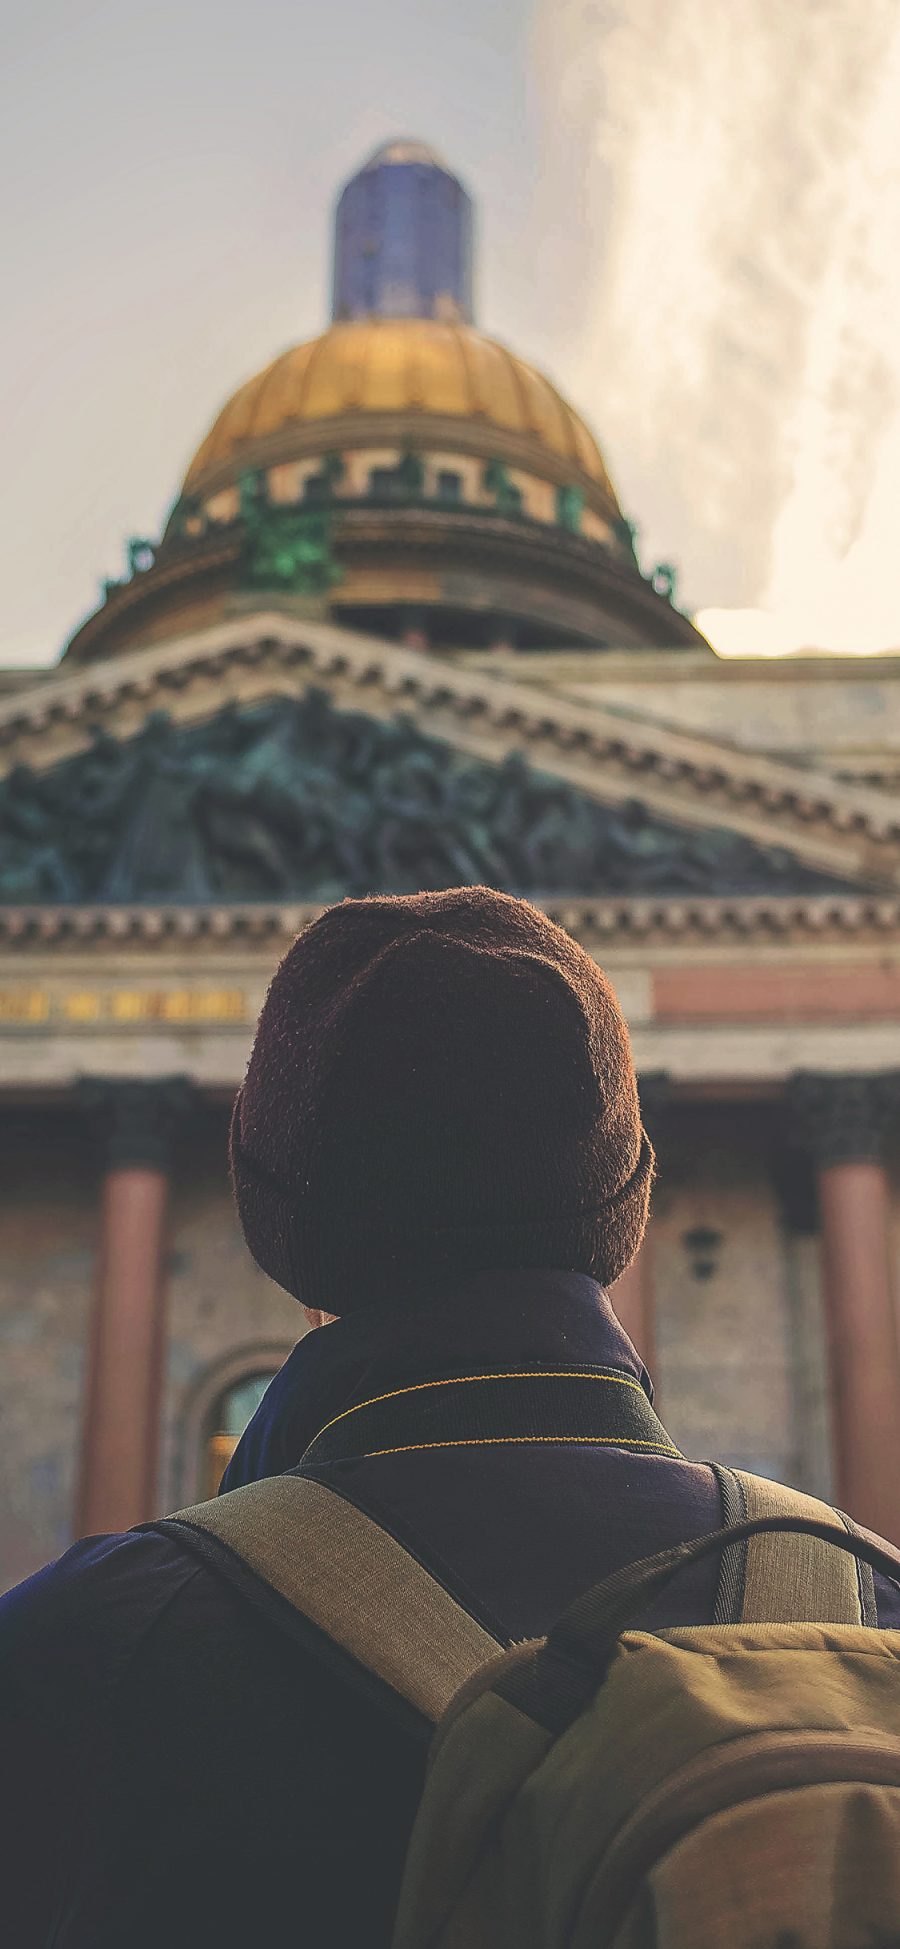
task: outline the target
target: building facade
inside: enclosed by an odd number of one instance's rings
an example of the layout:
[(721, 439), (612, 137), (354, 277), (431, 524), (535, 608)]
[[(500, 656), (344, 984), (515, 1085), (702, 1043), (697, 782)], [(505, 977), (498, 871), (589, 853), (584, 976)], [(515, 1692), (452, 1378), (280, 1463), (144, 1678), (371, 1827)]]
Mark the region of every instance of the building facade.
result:
[(796, 1482), (900, 1540), (900, 1036), (900, 658), (721, 662), (676, 605), (670, 571), (644, 575), (595, 436), (549, 380), (472, 325), (471, 210), (463, 188), (420, 143), (393, 143), (369, 162), (338, 203), (334, 322), (319, 338), (283, 353), (228, 401), (192, 463), (160, 540), (133, 539), (124, 575), (46, 675), (5, 673), (0, 684), (0, 1403), (6, 1460), (0, 1492), (0, 1575), (12, 1583), (86, 1531), (125, 1526), (210, 1490), (260, 1391), (302, 1329), (298, 1307), (249, 1261), (231, 1209), (226, 1167), (227, 1118), (271, 969), (301, 925), (342, 895), (485, 882), (529, 895), (569, 929), (610, 972), (627, 1015), (660, 1172), (648, 1242), (612, 1297), (655, 1373), (662, 1412), (681, 1446)]

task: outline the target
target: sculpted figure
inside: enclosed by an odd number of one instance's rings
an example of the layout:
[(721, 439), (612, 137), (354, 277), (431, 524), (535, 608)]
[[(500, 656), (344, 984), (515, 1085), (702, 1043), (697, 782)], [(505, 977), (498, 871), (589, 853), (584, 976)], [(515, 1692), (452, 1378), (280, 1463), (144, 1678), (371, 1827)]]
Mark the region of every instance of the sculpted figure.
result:
[(246, 580), (254, 587), (288, 589), (301, 594), (322, 594), (340, 578), (340, 570), (332, 554), (330, 516), (327, 508), (306, 506), (294, 507), (271, 504), (266, 497), (263, 484), (258, 475), (248, 474), (240, 479), (241, 513), (244, 526), (245, 550), (244, 572)]
[(152, 714), (138, 735), (124, 743), (97, 729), (88, 750), (42, 772), (19, 767), (0, 786), (0, 899), (25, 902), (250, 899), (275, 896), (328, 900), (348, 894), (437, 890), (461, 883), (487, 883), (519, 894), (741, 892), (831, 885), (781, 853), (762, 849), (743, 837), (716, 830), (693, 832), (667, 826), (637, 800), (610, 809), (560, 780), (534, 771), (520, 752), (493, 767), (426, 736), (410, 718), (381, 721), (362, 712), (337, 710), (324, 690), (309, 689), (298, 698), (272, 698), (251, 707), (230, 704), (202, 724), (176, 725), (163, 713)]
[(100, 888), (100, 898), (109, 901), (155, 898), (205, 900), (216, 894), (207, 869), (204, 846), (193, 817), (195, 801), (210, 760), (201, 752), (184, 748), (165, 714), (155, 713), (136, 742), (136, 769), (129, 801), (130, 815), (111, 857)]

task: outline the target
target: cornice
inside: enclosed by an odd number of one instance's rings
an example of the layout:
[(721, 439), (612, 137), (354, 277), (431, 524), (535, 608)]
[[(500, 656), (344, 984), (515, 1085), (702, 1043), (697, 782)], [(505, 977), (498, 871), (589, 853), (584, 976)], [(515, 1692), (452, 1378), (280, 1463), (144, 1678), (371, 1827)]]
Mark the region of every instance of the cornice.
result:
[(726, 686), (749, 684), (769, 689), (798, 684), (897, 683), (900, 679), (900, 653), (887, 652), (866, 656), (834, 655), (813, 652), (776, 658), (724, 656), (695, 642), (652, 647), (643, 645), (632, 648), (619, 643), (609, 648), (551, 649), (529, 652), (526, 657), (511, 651), (464, 650), (458, 653), (461, 667), (479, 672), (494, 664), (499, 675), (509, 673), (515, 662), (526, 664), (530, 682), (579, 694), (582, 686), (603, 682), (625, 683), (634, 687), (675, 682), (692, 686), (708, 683)]
[(200, 542), (169, 549), (165, 558), (148, 571), (111, 586), (105, 601), (79, 625), (68, 640), (66, 654), (77, 644), (71, 663), (85, 666), (94, 655), (93, 644), (136, 614), (166, 603), (174, 592), (185, 586), (191, 594), (196, 586), (201, 592), (210, 579), (235, 571), (240, 558), (240, 538), (235, 528), (212, 529)]
[(900, 805), (888, 794), (660, 726), (641, 716), (535, 689), (326, 623), (260, 611), (191, 635), (86, 666), (0, 700), (0, 769), (22, 762), (43, 768), (86, 746), (98, 725), (121, 737), (130, 736), (151, 710), (168, 708), (183, 721), (200, 720), (231, 700), (242, 702), (315, 683), (328, 690), (337, 705), (371, 710), (374, 715), (406, 714), (425, 732), (494, 763), (513, 751), (524, 751), (535, 768), (558, 775), (606, 804), (638, 799), (653, 813), (693, 827), (728, 827), (763, 845), (782, 847), (814, 869), (873, 887), (900, 888)]
[[(536, 898), (535, 903), (576, 939), (612, 944), (696, 943), (756, 941), (801, 942), (850, 941), (883, 946), (900, 931), (900, 898), (872, 898), (836, 895), (645, 898), (582, 898), (573, 896)], [(189, 943), (205, 946), (210, 953), (243, 945), (251, 949), (285, 944), (324, 912), (322, 904), (258, 902), (211, 905), (0, 906), (0, 944), (6, 948), (64, 950), (104, 943), (166, 949)]]
[[(586, 641), (595, 639), (612, 620), (624, 641), (662, 640), (668, 632), (675, 643), (713, 659), (694, 625), (652, 587), (616, 548), (525, 515), (511, 517), (491, 507), (442, 509), (428, 501), (388, 507), (339, 498), (333, 505), (335, 548), (345, 569), (379, 566), (402, 576), (425, 565), (446, 579), (443, 601), (477, 611), (492, 601), (532, 621), (543, 613), (548, 631), (565, 624)], [(111, 587), (104, 604), (80, 624), (69, 640), (66, 655), (82, 663), (103, 655), (105, 642), (126, 626), (146, 636), (148, 620), (171, 606), (183, 591), (196, 598), (218, 583), (224, 594), (235, 580), (241, 556), (241, 523), (211, 524), (200, 537), (174, 536), (164, 540), (153, 567)], [(353, 598), (349, 587), (336, 586), (329, 599), (336, 609)]]
[[(532, 585), (542, 580), (548, 597), (547, 625), (564, 620), (566, 599), (571, 599), (573, 626), (592, 636), (614, 619), (626, 642), (631, 629), (636, 642), (644, 642), (652, 632), (660, 640), (667, 631), (673, 641), (712, 660), (713, 653), (691, 621), (654, 590), (617, 548), (527, 516), (510, 517), (491, 509), (464, 508), (448, 513), (428, 504), (387, 510), (359, 502), (345, 507), (336, 501), (335, 541), (339, 556), (351, 564), (357, 554), (366, 557), (373, 547), (406, 566), (419, 554), (439, 568), (446, 563), (467, 579), (493, 572), (518, 577), (519, 601), (512, 586), (503, 603), (528, 615)], [(484, 594), (480, 591), (477, 599), (460, 606), (484, 607)], [(461, 592), (447, 588), (446, 601), (458, 600)], [(331, 599), (340, 605), (341, 590), (338, 584)], [(590, 610), (575, 617), (586, 603)]]

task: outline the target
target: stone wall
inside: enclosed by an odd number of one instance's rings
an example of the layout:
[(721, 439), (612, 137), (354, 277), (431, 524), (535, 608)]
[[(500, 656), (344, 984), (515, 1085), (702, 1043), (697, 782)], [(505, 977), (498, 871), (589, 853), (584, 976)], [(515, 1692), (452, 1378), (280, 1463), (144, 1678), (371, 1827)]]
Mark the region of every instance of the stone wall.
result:
[(833, 768), (852, 772), (874, 766), (895, 772), (900, 760), (900, 687), (894, 663), (891, 676), (880, 677), (876, 664), (861, 665), (858, 677), (797, 676), (785, 665), (771, 676), (771, 666), (762, 666), (768, 681), (761, 680), (759, 666), (742, 680), (742, 670), (732, 665), (724, 680), (718, 670), (711, 680), (658, 680), (641, 685), (607, 680), (601, 688), (574, 684), (566, 690), (603, 703), (637, 710), (672, 729), (696, 732), (788, 758), (804, 757)]
[(493, 653), (470, 653), (462, 658), (465, 667), (487, 669), (496, 676), (526, 682), (645, 717), (675, 730), (698, 733), (737, 746), (830, 766), (849, 775), (896, 777), (900, 768), (900, 659), (895, 654), (881, 658), (719, 659), (698, 652), (614, 651), (599, 652)]
[(0, 1589), (10, 1586), (59, 1554), (70, 1543), (75, 1468), (80, 1430), (85, 1337), (96, 1237), (96, 1172), (80, 1119), (60, 1109), (47, 1115), (4, 1108), (0, 1117)]
[(227, 1119), (209, 1114), (202, 1138), (192, 1140), (190, 1172), (180, 1174), (173, 1196), (168, 1310), (169, 1332), (159, 1506), (175, 1508), (209, 1491), (204, 1474), (205, 1441), (215, 1422), (215, 1407), (224, 1390), (252, 1372), (277, 1369), (306, 1326), (299, 1304), (258, 1270), (244, 1243), (231, 1199), (226, 1162)]
[(823, 1359), (824, 1341), (816, 1243), (796, 1231), (796, 1213), (790, 1223), (771, 1160), (778, 1147), (769, 1109), (738, 1104), (719, 1108), (682, 1107), (662, 1136), (652, 1227), (659, 1407), (674, 1439), (695, 1460), (710, 1457), (828, 1495), (830, 1469)]
[[(657, 1316), (658, 1405), (675, 1439), (692, 1457), (712, 1456), (776, 1476), (828, 1496), (830, 1465), (821, 1286), (811, 1201), (786, 1200), (780, 1176), (778, 1123), (771, 1106), (680, 1106), (660, 1135), (661, 1172), (655, 1200), (652, 1237)], [(59, 1553), (69, 1544), (82, 1405), (84, 1346), (94, 1268), (99, 1163), (77, 1116), (59, 1107), (45, 1114), (6, 1110), (0, 1135), (0, 1587), (7, 1587)], [(297, 1305), (254, 1268), (240, 1236), (227, 1183), (224, 1112), (207, 1111), (177, 1161), (171, 1218), (169, 1339), (158, 1507), (172, 1509), (208, 1491), (204, 1457), (222, 1391), (249, 1374), (277, 1367), (304, 1327)]]
[[(100, 1160), (80, 1117), (59, 1107), (42, 1114), (4, 1108), (0, 1122), (0, 1587), (7, 1588), (61, 1553), (71, 1542), (82, 1409), (86, 1338), (95, 1269)], [(169, 1335), (159, 1496), (161, 1513), (205, 1492), (205, 1446), (221, 1391), (249, 1371), (277, 1368), (304, 1327), (296, 1303), (257, 1271), (245, 1248), (231, 1202), (225, 1158), (225, 1114), (208, 1112), (177, 1157), (171, 1217), (168, 1300)]]

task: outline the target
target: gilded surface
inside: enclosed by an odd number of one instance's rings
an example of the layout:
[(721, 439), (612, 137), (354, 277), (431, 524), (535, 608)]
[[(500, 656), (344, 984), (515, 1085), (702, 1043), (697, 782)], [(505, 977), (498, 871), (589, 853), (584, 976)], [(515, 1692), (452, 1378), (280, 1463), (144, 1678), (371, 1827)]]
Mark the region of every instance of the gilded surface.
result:
[(52, 1029), (79, 1027), (89, 1029), (115, 1027), (129, 1029), (136, 1027), (242, 1024), (251, 1018), (245, 989), (207, 985), (101, 986), (84, 982), (59, 990), (36, 984), (13, 982), (0, 986), (0, 1030), (31, 1029), (37, 1027)]
[(187, 472), (183, 492), (189, 496), (209, 469), (239, 455), (243, 445), (267, 437), (293, 422), (318, 421), (350, 412), (372, 413), (413, 412), (473, 420), (532, 438), (556, 455), (575, 462), (602, 488), (616, 514), (618, 507), (602, 455), (586, 424), (547, 378), (499, 344), (468, 327), (425, 319), (377, 319), (336, 324), (318, 338), (290, 349), (237, 391), (220, 413)]

